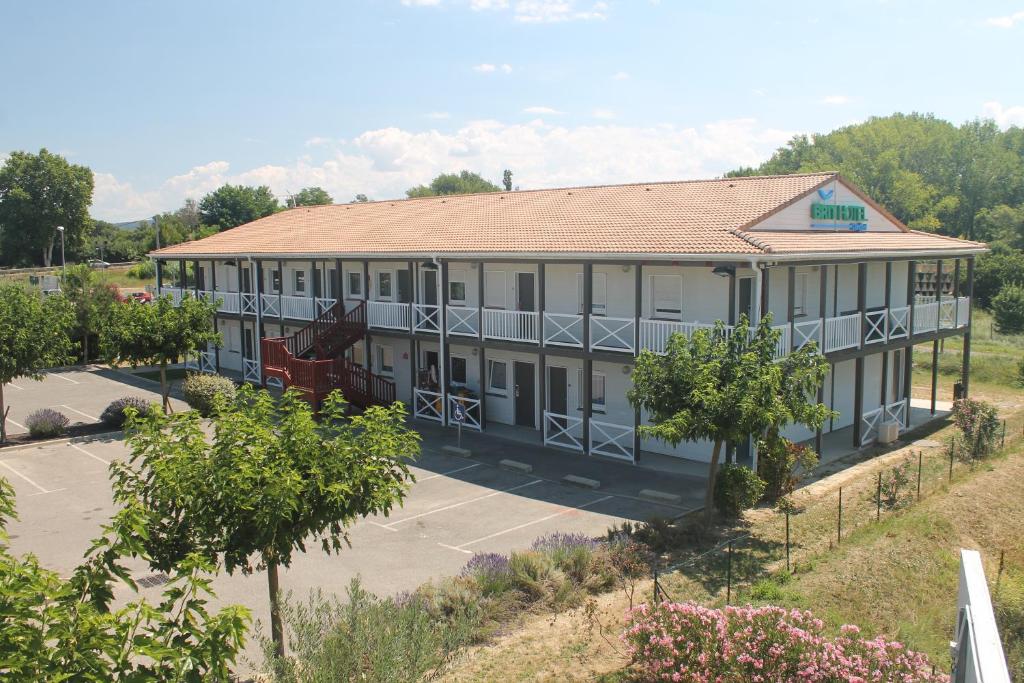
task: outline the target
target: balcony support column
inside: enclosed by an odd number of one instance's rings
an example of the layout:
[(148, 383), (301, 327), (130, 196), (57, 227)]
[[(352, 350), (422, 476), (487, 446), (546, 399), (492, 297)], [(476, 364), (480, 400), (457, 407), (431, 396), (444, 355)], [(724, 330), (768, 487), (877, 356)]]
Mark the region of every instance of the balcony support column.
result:
[(824, 345), (826, 321), (827, 317), (827, 293), (828, 271), (827, 266), (819, 266), (819, 310), (820, 326), (819, 337), (821, 341), (818, 345), (818, 352), (824, 354), (825, 352)]
[[(450, 368), (450, 349), (445, 335), (439, 335), (441, 363), (443, 367), (439, 369), (440, 389), (442, 396), (442, 404), (441, 419), (443, 425), (447, 425), (448, 407), (448, 388)], [(440, 265), (441, 295), (438, 302), (442, 312), (447, 310), (449, 296), (449, 264), (448, 260), (442, 260)], [(442, 316), (439, 322), (444, 323), (446, 319)]]
[[(885, 310), (883, 324), (883, 331), (885, 335), (882, 341), (883, 346), (887, 345), (888, 341), (889, 312), (891, 303), (892, 266), (891, 262), (885, 262), (884, 302)], [(888, 380), (890, 351), (886, 350), (882, 355), (880, 398), (883, 409), (888, 405)]]
[(546, 367), (546, 353), (542, 347), (538, 355), (538, 367), (537, 371), (538, 391), (539, 420), (537, 423), (540, 427), (540, 438), (542, 445), (544, 441), (546, 419), (544, 414), (548, 404), (547, 398), (546, 377), (547, 372)]
[(156, 287), (156, 291), (158, 298), (160, 295), (163, 283), (162, 271), (163, 261), (162, 259), (154, 259), (155, 269)]
[(179, 288), (184, 292), (187, 288), (187, 277), (185, 260), (180, 258), (178, 262), (179, 278)]
[[(256, 349), (260, 348), (261, 341), (264, 336), (262, 306), (263, 274), (262, 261), (258, 259), (254, 262), (256, 266), (255, 287), (256, 314), (257, 318), (256, 325)], [(265, 387), (266, 383), (266, 379), (263, 373), (262, 358), (260, 358), (260, 386)]]
[(344, 285), (342, 265), (342, 261), (340, 258), (335, 260), (335, 273), (333, 281), (333, 292), (336, 302), (341, 304), (341, 313), (345, 312), (343, 285)]
[(854, 413), (853, 446), (857, 449), (861, 448), (864, 389), (864, 356), (858, 356), (855, 361)]
[(478, 315), (477, 322), (478, 327), (477, 334), (477, 338), (483, 339), (483, 318), (485, 287), (485, 282), (484, 261), (477, 261), (478, 280), (477, 285), (478, 292), (477, 303), (477, 311)]
[(283, 267), (283, 260), (277, 260), (277, 270), (278, 284), (277, 288), (278, 302), (278, 314), (280, 318), (280, 336), (284, 337), (286, 333), (285, 329), (283, 307), (284, 274)]
[(370, 297), (370, 288), (371, 280), (368, 260), (363, 260), (361, 277), (363, 281), (362, 296), (364, 302), (367, 319), (366, 332), (364, 339), (364, 364), (369, 369), (369, 358), (371, 351), (371, 337), (369, 331), (370, 327), (369, 323), (370, 321), (369, 317), (370, 311), (369, 307)]
[[(641, 336), (640, 332), (643, 309), (643, 263), (638, 261), (635, 265), (634, 298), (634, 315), (635, 337), (634, 344), (635, 354), (639, 355), (641, 348)], [(634, 464), (640, 464), (641, 440), (639, 430), (641, 423), (641, 412), (639, 406), (634, 406), (633, 417), (633, 452)], [(730, 300), (734, 300), (735, 274), (730, 275)]]
[[(240, 309), (239, 307), (240, 338), (242, 346), (240, 355), (242, 359), (242, 372), (244, 377), (245, 358), (244, 337), (244, 330), (242, 327)], [(212, 295), (216, 303), (217, 290), (215, 262), (211, 261), (211, 281)], [(220, 345), (216, 345), (214, 350), (215, 356), (215, 369), (218, 374), (220, 373)], [(214, 331), (216, 332), (218, 319), (216, 309), (213, 317)]]
[(867, 262), (862, 262), (857, 264), (857, 309), (860, 319), (860, 334), (858, 348), (864, 348), (867, 331), (866, 311), (867, 289)]
[(586, 261), (583, 265), (583, 348), (585, 355), (584, 359), (582, 397), (583, 395), (583, 420), (582, 429), (584, 453), (589, 455), (591, 446), (590, 433), (590, 423), (592, 415), (592, 362), (590, 324), (592, 306), (593, 286), (593, 264)]
[(965, 295), (968, 299), (968, 311), (967, 322), (963, 338), (963, 346), (961, 378), (964, 399), (969, 396), (970, 369), (970, 360), (972, 329), (973, 307), (974, 269), (975, 261), (973, 256), (968, 256), (966, 266), (966, 291)]
[(939, 258), (936, 262), (935, 299), (937, 304), (935, 328), (934, 332), (938, 332), (941, 328), (942, 297), (943, 289), (942, 283), (943, 275), (943, 260)]
[[(546, 306), (546, 275), (544, 262), (538, 262), (537, 267), (537, 294), (538, 308), (537, 317), (538, 343), (542, 350), (545, 344), (544, 323), (544, 318)], [(542, 392), (541, 404), (546, 406)], [(543, 374), (540, 381), (543, 389)], [(543, 365), (543, 353), (541, 353), (542, 363)], [(543, 411), (541, 416), (543, 420)]]
[[(482, 345), (479, 348), (479, 365), (480, 389), (479, 393), (480, 401), (480, 420), (481, 430), (486, 429), (487, 391), (487, 387), (489, 386), (487, 374), (486, 351), (486, 347)], [(543, 434), (543, 424), (542, 426), (542, 436)]]
[(908, 340), (912, 340), (914, 333), (914, 322), (916, 302), (917, 261), (911, 259), (908, 263), (907, 290), (906, 295), (909, 308), (908, 317)]
[(416, 409), (416, 391), (419, 387), (418, 368), (418, 342), (414, 337), (410, 337), (409, 342), (409, 353), (411, 373), (411, 394), (410, 396), (412, 409), (414, 414)]
[(932, 358), (931, 395), (930, 404), (930, 413), (933, 417), (937, 411), (938, 368), (939, 358), (939, 349), (940, 343), (938, 337), (933, 341)]
[(734, 267), (729, 274), (728, 287), (728, 325), (736, 325), (736, 297), (737, 279)]
[(795, 306), (796, 268), (789, 265), (787, 275), (787, 323), (789, 328), (790, 342), (788, 351), (792, 351), (795, 340)]

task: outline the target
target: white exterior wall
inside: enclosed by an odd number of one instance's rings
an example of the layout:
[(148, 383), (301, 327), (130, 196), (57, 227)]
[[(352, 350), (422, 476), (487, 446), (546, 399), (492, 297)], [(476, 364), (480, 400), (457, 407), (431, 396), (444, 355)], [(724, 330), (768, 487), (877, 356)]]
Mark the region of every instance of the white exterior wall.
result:
[(507, 362), (508, 392), (504, 395), (488, 392), (486, 402), (487, 420), (499, 423), (511, 425), (515, 423), (514, 404), (514, 361), (533, 363), (534, 368), (535, 426), (539, 429), (541, 422), (543, 402), (540, 398), (538, 380), (538, 358), (536, 354), (492, 349), (487, 349), (486, 356), (487, 361), (500, 360)]
[[(476, 308), (481, 305), (479, 293), (479, 264), (468, 262), (457, 262), (449, 264), (448, 270), (449, 283), (460, 281), (465, 284), (465, 301), (463, 302), (449, 300), (449, 305)], [(424, 286), (424, 269), (421, 268), (419, 274), (420, 282), (419, 286), (422, 293)], [(421, 292), (420, 301), (425, 299)], [(440, 282), (440, 271), (437, 276)]]
[(648, 318), (654, 317), (652, 289), (652, 278), (656, 275), (665, 275), (680, 276), (682, 285), (682, 321), (712, 323), (718, 320), (727, 320), (729, 307), (729, 278), (714, 275), (710, 267), (655, 266), (646, 265), (643, 268), (643, 299), (644, 306), (643, 317)]
[(818, 191), (812, 193), (766, 219), (750, 229), (755, 230), (785, 230), (810, 231), (811, 215), (811, 204), (817, 203), (853, 204), (866, 207), (867, 230), (874, 232), (899, 232), (898, 226), (862, 199), (842, 183), (832, 181), (823, 187), (824, 191), (833, 190), (834, 194), (826, 200), (819, 196)]
[[(517, 280), (516, 273), (523, 272), (534, 273), (534, 295), (533, 310), (538, 310), (538, 293), (537, 268), (535, 264), (519, 263), (484, 263), (485, 278), (484, 287), (484, 302), (486, 307), (508, 310), (518, 310), (517, 303)], [(503, 278), (496, 274), (503, 273)], [(496, 275), (487, 275), (492, 272)]]
[[(855, 360), (847, 360), (835, 364), (832, 379), (834, 387), (834, 401), (830, 407), (840, 414), (833, 420), (833, 430), (853, 425), (854, 410)], [(826, 402), (830, 402), (830, 393), (826, 393)], [(827, 389), (832, 390), (832, 384)]]

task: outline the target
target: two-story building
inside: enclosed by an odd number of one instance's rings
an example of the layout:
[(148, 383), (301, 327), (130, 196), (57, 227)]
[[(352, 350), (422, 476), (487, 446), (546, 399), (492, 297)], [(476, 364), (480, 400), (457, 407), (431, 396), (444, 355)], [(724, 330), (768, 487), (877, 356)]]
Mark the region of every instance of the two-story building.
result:
[[(221, 301), (215, 323), (225, 342), (192, 360), (200, 370), (231, 373), (250, 382), (295, 386), (315, 400), (337, 386), (362, 404), (398, 399), (407, 403), (415, 418), (448, 424), (459, 418), (466, 428), (511, 434), (583, 453), (640, 462), (647, 453), (707, 460), (708, 444), (685, 444), (675, 448), (639, 438), (636, 427), (647, 420), (626, 399), (635, 357), (642, 351), (662, 352), (670, 335), (726, 323), (727, 330), (744, 314), (756, 321), (768, 313), (781, 333), (779, 356), (813, 342), (829, 361), (831, 372), (818, 398), (839, 413), (822, 431), (849, 430), (855, 447), (872, 442), (885, 422), (908, 426), (913, 346), (955, 334), (965, 336), (963, 385), (967, 386), (973, 258), (985, 245), (911, 230), (835, 172), (447, 196), (291, 209), (212, 236), (154, 251), (161, 294), (211, 296)], [(939, 280), (952, 272), (952, 292), (924, 298), (914, 295), (923, 264)], [(822, 436), (793, 428), (790, 438), (821, 440)]]

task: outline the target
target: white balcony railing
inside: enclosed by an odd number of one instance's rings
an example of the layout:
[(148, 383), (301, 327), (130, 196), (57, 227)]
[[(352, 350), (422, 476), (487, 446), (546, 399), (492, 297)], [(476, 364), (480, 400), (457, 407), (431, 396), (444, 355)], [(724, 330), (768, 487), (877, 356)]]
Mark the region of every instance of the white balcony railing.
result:
[(241, 313), (244, 315), (257, 315), (257, 295), (250, 293), (240, 293), (240, 303)]
[(888, 338), (888, 310), (883, 308), (879, 310), (866, 311), (864, 315), (864, 344), (881, 343), (885, 343)]
[(456, 425), (457, 423), (454, 418), (457, 406), (461, 405), (463, 409), (464, 419), (462, 423), (463, 427), (478, 431), (482, 431), (480, 419), (481, 415), (481, 401), (478, 399), (449, 395), (449, 400), (448, 421), (450, 425)]
[(926, 332), (938, 330), (938, 324), (939, 302), (933, 302), (921, 304), (915, 304), (913, 316), (913, 334), (919, 334)]
[(440, 327), (440, 307), (436, 305), (420, 304), (412, 304), (413, 332), (419, 332), (433, 334), (439, 333)]
[(216, 373), (215, 351), (198, 351), (186, 356), (185, 367), (190, 370), (195, 370), (202, 373)]
[(175, 306), (179, 305), (183, 296), (184, 290), (180, 288), (166, 287), (162, 287), (159, 291), (159, 295), (162, 296), (170, 295)]
[(443, 422), (442, 413), (442, 405), (443, 398), (440, 393), (419, 389), (415, 389), (414, 394), (414, 416), (420, 418), (439, 422)]
[(398, 303), (375, 301), (368, 301), (367, 306), (367, 322), (370, 327), (404, 330), (410, 330), (410, 305), (405, 303)]
[(574, 347), (581, 348), (583, 344), (583, 315), (544, 312), (543, 321), (544, 345)]
[(888, 404), (885, 408), (885, 421), (893, 421), (899, 424), (899, 428), (901, 432), (907, 429), (908, 425), (906, 419), (907, 400), (900, 400)]
[(793, 342), (792, 349), (798, 350), (809, 343), (814, 342), (817, 346), (818, 350), (822, 351), (822, 333), (824, 325), (824, 319), (818, 318), (816, 319), (799, 322), (794, 324), (793, 329)]
[(907, 306), (888, 309), (888, 338), (891, 339), (907, 338), (909, 331), (909, 319), (910, 307)]
[(558, 414), (544, 411), (544, 445), (552, 445), (584, 452), (582, 418)]
[(957, 328), (965, 327), (968, 325), (970, 316), (970, 307), (971, 303), (969, 297), (959, 297), (957, 300)]
[(484, 309), (482, 313), (483, 333), (484, 338), (518, 342), (535, 343), (539, 342), (538, 325), (538, 313), (529, 311), (514, 311), (494, 309)]
[(791, 345), (791, 330), (789, 325), (783, 324), (784, 325), (773, 326), (772, 329), (779, 332), (779, 338), (776, 344), (775, 355), (776, 360), (783, 358), (790, 353)]
[(480, 309), (476, 308), (449, 305), (446, 310), (447, 314), (446, 323), (448, 334), (478, 338), (480, 334)]
[(265, 317), (280, 317), (281, 315), (280, 300), (278, 295), (274, 294), (262, 294), (260, 297), (262, 309), (262, 315)]
[(634, 428), (629, 426), (590, 420), (590, 453), (634, 462), (634, 450), (633, 446)]
[(261, 373), (260, 362), (255, 359), (243, 359), (243, 380), (249, 382), (260, 383), (261, 379)]
[(323, 313), (328, 310), (336, 304), (336, 299), (332, 298), (318, 297), (315, 300), (315, 311), (318, 318)]
[(312, 320), (316, 317), (315, 304), (315, 299), (310, 297), (296, 296), (281, 296), (282, 315), (286, 318), (301, 320)]
[(216, 291), (212, 293), (215, 300), (221, 300), (218, 310), (225, 313), (237, 314), (240, 310), (240, 297), (238, 292), (230, 292)]
[[(689, 338), (697, 329), (713, 329), (715, 325), (704, 323), (688, 323), (673, 321), (646, 319), (640, 319), (640, 348), (660, 354), (664, 353), (669, 339), (673, 333), (680, 333)], [(731, 327), (727, 327), (727, 334), (731, 332)]]
[(600, 316), (590, 316), (590, 345), (591, 349), (628, 352), (633, 354), (635, 347), (635, 320), (631, 318), (616, 318)]
[(861, 317), (859, 313), (826, 319), (824, 339), (823, 352), (827, 353), (850, 348), (856, 348), (860, 346), (861, 332)]

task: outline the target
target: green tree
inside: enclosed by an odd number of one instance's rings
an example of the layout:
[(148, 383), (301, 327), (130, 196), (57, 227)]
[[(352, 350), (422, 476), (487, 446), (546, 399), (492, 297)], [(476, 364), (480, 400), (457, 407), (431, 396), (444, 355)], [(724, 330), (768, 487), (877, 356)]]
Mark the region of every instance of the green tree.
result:
[(349, 203), (366, 203), (370, 201), (367, 195), (361, 193), (355, 195), (354, 199)]
[(301, 189), (298, 193), (288, 198), (286, 203), (288, 208), (293, 208), (301, 206), (307, 206), (328, 205), (333, 204), (333, 199), (323, 188), (314, 186)]
[(272, 634), (278, 654), (283, 656), (284, 643), (277, 568), (290, 565), (294, 552), (305, 552), (307, 540), (319, 541), (325, 553), (338, 552), (348, 540), (347, 527), (359, 517), (387, 513), (404, 499), (411, 476), (406, 462), (419, 452), (418, 434), (406, 426), (404, 406), (371, 407), (361, 415), (347, 416), (345, 400), (335, 391), (325, 400), (317, 421), (310, 406), (291, 390), (278, 400), (245, 384), (230, 403), (222, 403), (213, 411), (213, 439), (209, 441), (198, 413), (191, 411), (168, 417), (159, 414), (136, 423), (127, 440), (132, 452), (127, 462), (112, 465), (115, 500), (125, 505), (144, 502), (149, 514), (145, 544), (154, 568), (173, 566), (194, 552), (210, 562), (222, 561), (227, 572), (267, 570), (270, 597)]
[(979, 306), (986, 308), (990, 307), (994, 298), (1004, 286), (1009, 284), (1024, 285), (1024, 253), (996, 246), (992, 253), (978, 257), (976, 263), (973, 295)]
[(102, 281), (100, 275), (86, 264), (80, 264), (68, 268), (63, 280), (62, 291), (74, 309), (75, 323), (74, 332), (82, 338), (82, 363), (89, 363), (89, 337), (99, 332), (101, 326), (113, 307), (117, 302), (118, 295), (117, 288)]
[(174, 306), (171, 296), (156, 298), (151, 304), (142, 304), (131, 301), (113, 306), (100, 332), (100, 348), (105, 360), (112, 365), (125, 363), (134, 367), (143, 364), (159, 365), (162, 403), (165, 412), (172, 412), (169, 395), (170, 389), (167, 379), (167, 365), (178, 358), (206, 348), (209, 344), (220, 345), (222, 336), (214, 330), (213, 319), (217, 303), (185, 296), (179, 306)]
[(513, 188), (512, 182), (513, 172), (509, 169), (505, 169), (503, 173), (503, 185), (505, 190), (510, 192)]
[(0, 169), (0, 253), (7, 263), (18, 265), (37, 265), (50, 266), (58, 226), (64, 226), (66, 249), (72, 251), (80, 249), (92, 224), (88, 214), (94, 186), (92, 171), (88, 167), (70, 164), (60, 155), (52, 154), (44, 148), (37, 155), (20, 151), (12, 152)]
[(407, 196), (411, 198), (446, 195), (483, 193), (488, 192), (497, 192), (501, 188), (484, 179), (478, 174), (464, 170), (457, 174), (441, 174), (434, 178), (428, 186), (420, 185), (406, 191)]
[(992, 310), (997, 329), (1003, 334), (1018, 334), (1024, 332), (1024, 287), (1013, 284), (1006, 284), (992, 300)]
[(628, 397), (632, 405), (650, 413), (652, 425), (639, 427), (641, 435), (658, 439), (675, 446), (683, 442), (711, 441), (713, 445), (705, 501), (705, 522), (709, 525), (713, 514), (713, 497), (723, 444), (744, 442), (751, 435), (758, 436), (791, 424), (801, 424), (813, 430), (818, 429), (832, 413), (826, 406), (809, 401), (827, 377), (829, 364), (810, 344), (776, 362), (775, 353), (780, 333), (771, 329), (769, 316), (753, 331), (743, 315), (732, 333), (728, 335), (720, 320), (713, 330), (699, 330), (689, 338), (677, 333), (670, 336), (664, 356), (645, 351), (638, 356)]
[(29, 290), (17, 284), (0, 284), (0, 443), (6, 442), (6, 421), (9, 407), (5, 406), (4, 386), (19, 377), (41, 378), (41, 373), (45, 368), (63, 365), (70, 360), (71, 344), (68, 333), (73, 324), (73, 313), (70, 304), (63, 296), (53, 295), (42, 299), (38, 292)]
[(16, 518), (13, 489), (0, 477), (0, 601), (3, 627), (0, 631), (0, 649), (5, 680), (30, 681), (199, 681), (232, 679), (230, 667), (241, 650), (250, 617), (245, 607), (229, 606), (212, 615), (205, 605), (213, 596), (207, 576), (215, 567), (198, 556), (190, 556), (169, 570), (171, 575), (158, 604), (133, 599), (117, 610), (110, 607), (116, 590), (121, 597), (138, 589), (122, 559), (136, 557), (146, 558), (142, 542), (145, 532), (143, 506), (132, 501), (104, 529), (103, 536), (94, 540), (83, 564), (77, 567), (68, 580), (41, 566), (34, 556), (15, 557), (9, 550), (6, 522)]
[(975, 219), (975, 238), (984, 242), (996, 243), (1009, 249), (1018, 250), (1024, 249), (1024, 204), (1013, 206), (1002, 204), (996, 206), (983, 208), (977, 215)]
[(216, 190), (204, 196), (199, 203), (199, 208), (202, 224), (216, 227), (222, 231), (244, 224), (275, 213), (280, 207), (270, 188), (266, 185), (258, 187), (226, 184)]

